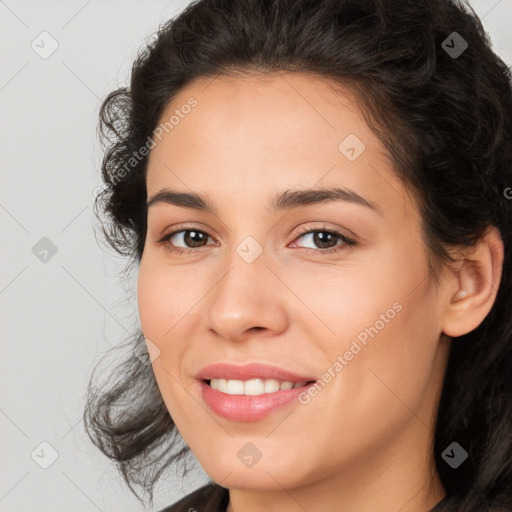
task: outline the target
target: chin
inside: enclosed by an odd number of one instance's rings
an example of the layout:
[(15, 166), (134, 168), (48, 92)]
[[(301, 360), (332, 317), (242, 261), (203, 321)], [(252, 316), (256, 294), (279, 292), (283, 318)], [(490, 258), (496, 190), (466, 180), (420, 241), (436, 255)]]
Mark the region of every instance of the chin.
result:
[[(274, 452), (274, 456), (266, 460), (264, 456), (251, 466), (247, 466), (238, 459), (236, 451), (232, 453), (224, 453), (224, 457), (220, 456), (216, 459), (210, 458), (208, 462), (198, 459), (208, 476), (215, 482), (224, 487), (243, 490), (260, 491), (282, 491), (283, 488), (292, 489), (307, 483), (307, 468), (301, 467), (301, 461), (287, 460)], [(295, 472), (290, 470), (295, 467)]]

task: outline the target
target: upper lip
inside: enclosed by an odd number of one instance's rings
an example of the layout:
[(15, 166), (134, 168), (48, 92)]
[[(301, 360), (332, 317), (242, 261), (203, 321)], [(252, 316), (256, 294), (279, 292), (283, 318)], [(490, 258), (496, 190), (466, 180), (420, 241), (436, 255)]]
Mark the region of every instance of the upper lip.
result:
[(279, 367), (265, 364), (254, 363), (241, 366), (228, 363), (218, 363), (209, 365), (200, 370), (196, 377), (198, 380), (210, 380), (213, 378), (221, 378), (229, 380), (248, 380), (257, 378), (266, 379), (275, 379), (281, 381), (289, 381), (294, 383), (301, 382), (315, 381), (315, 377), (299, 375), (295, 373)]

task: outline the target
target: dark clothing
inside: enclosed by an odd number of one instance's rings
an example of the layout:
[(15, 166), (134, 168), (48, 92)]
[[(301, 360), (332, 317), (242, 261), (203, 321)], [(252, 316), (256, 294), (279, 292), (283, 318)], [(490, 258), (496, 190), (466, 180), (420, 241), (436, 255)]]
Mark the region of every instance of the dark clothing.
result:
[(226, 512), (229, 501), (229, 490), (214, 483), (210, 483), (192, 492), (174, 504), (160, 511), (161, 512)]
[[(229, 501), (229, 490), (214, 483), (210, 483), (189, 494), (174, 504), (160, 511), (161, 512), (226, 512)], [(450, 501), (448, 497), (444, 497), (434, 508), (427, 512), (443, 512)]]

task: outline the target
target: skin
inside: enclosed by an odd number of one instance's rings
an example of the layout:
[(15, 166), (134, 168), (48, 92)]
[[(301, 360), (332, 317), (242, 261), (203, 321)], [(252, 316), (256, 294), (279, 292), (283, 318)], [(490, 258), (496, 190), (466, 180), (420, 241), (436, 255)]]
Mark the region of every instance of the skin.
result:
[[(459, 249), (459, 260), (436, 287), (429, 274), (416, 203), (395, 175), (386, 150), (365, 122), (351, 90), (334, 87), (328, 80), (300, 74), (276, 73), (263, 77), (220, 77), (196, 80), (180, 91), (161, 118), (165, 121), (193, 95), (199, 104), (151, 149), (147, 177), (148, 199), (165, 187), (207, 196), (217, 207), (216, 215), (161, 202), (148, 208), (148, 231), (138, 277), (138, 302), (142, 330), (154, 354), (153, 369), (166, 406), (184, 439), (210, 478), (230, 490), (229, 511), (385, 511), (416, 512), (429, 510), (445, 496), (431, 456), (434, 422), (451, 340), (476, 328), (491, 309), (499, 284), (503, 254), (502, 240), (494, 227), (474, 250)], [(220, 362), (272, 364), (320, 379), (363, 329), (372, 325), (396, 302), (403, 307), (307, 405), (293, 403), (256, 422), (231, 422), (208, 410), (194, 375), (207, 364)], [(303, 206), (288, 211), (272, 212), (266, 202), (278, 192), (290, 188), (316, 188), (331, 186), (348, 187), (379, 206), (381, 215), (361, 205), (339, 201)], [(300, 236), (298, 228), (335, 230), (358, 242), (349, 248), (337, 237), (323, 247), (309, 235)], [(165, 246), (157, 242), (167, 232), (188, 228), (190, 223), (210, 236), (198, 249), (179, 233)], [(337, 147), (351, 133), (365, 143), (365, 150), (352, 162)], [(249, 264), (235, 250), (248, 235), (255, 239), (264, 251)], [(255, 445), (263, 457), (254, 465), (246, 468), (236, 454), (248, 441)], [(197, 252), (180, 255), (171, 251), (172, 245)], [(342, 248), (333, 254), (311, 253), (333, 247)], [(482, 264), (478, 270), (468, 263), (466, 255)]]

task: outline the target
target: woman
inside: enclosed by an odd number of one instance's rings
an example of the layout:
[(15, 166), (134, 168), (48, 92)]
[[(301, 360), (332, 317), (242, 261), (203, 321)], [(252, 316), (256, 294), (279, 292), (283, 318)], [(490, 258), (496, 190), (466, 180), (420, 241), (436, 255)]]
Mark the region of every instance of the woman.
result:
[(138, 265), (137, 297), (142, 330), (134, 336), (130, 356), (103, 387), (90, 388), (85, 418), (90, 438), (106, 454), (115, 459), (128, 485), (139, 485), (150, 494), (163, 471), (191, 451), (212, 482), (165, 510), (231, 511), (481, 511), (512, 510), (512, 320), (512, 214), (512, 82), (509, 69), (492, 50), (478, 18), (468, 7), (451, 0), (392, 1), (203, 0), (190, 4), (180, 16), (166, 24), (134, 64), (130, 87), (111, 92), (101, 108), (101, 126), (108, 145), (101, 173), (107, 187), (97, 199), (108, 242)]

